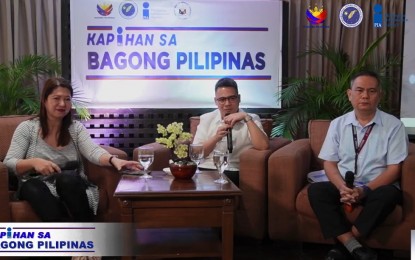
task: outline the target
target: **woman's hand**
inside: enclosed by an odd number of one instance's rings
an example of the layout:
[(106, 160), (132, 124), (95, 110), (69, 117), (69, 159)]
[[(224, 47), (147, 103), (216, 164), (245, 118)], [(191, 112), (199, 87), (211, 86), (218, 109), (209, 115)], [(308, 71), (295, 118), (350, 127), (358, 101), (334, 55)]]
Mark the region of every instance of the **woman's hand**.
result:
[(42, 175), (50, 175), (54, 173), (60, 173), (61, 171), (60, 167), (58, 165), (51, 161), (39, 158), (35, 158), (34, 160), (33, 158), (33, 167), (36, 172), (41, 174)]
[(117, 170), (127, 169), (132, 170), (142, 170), (143, 168), (143, 166), (138, 163), (140, 162), (136, 161), (129, 161), (121, 159), (114, 157), (112, 160), (112, 162), (114, 166)]

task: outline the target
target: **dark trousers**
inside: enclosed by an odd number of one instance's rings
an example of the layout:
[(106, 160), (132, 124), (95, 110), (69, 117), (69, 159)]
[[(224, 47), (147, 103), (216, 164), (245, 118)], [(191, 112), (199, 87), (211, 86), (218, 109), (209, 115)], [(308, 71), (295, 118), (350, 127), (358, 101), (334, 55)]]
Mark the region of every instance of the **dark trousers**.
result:
[(225, 170), (224, 173), (227, 177), (228, 178), (238, 187), (239, 187), (239, 171), (229, 171)]
[[(343, 203), (340, 202), (340, 194), (336, 187), (330, 182), (318, 182), (310, 185), (308, 189), (308, 195), (311, 206), (320, 224), (324, 238), (335, 238), (340, 235), (350, 231), (352, 224), (346, 219), (343, 207)], [(402, 192), (393, 185), (385, 185), (374, 190), (362, 201), (363, 209), (353, 224), (358, 230), (362, 237), (368, 236), (373, 229), (385, 220), (388, 215), (393, 211), (396, 205), (402, 202)]]
[(60, 173), (56, 175), (56, 189), (59, 196), (59, 199), (53, 196), (46, 184), (37, 178), (30, 179), (23, 183), (20, 190), (20, 198), (27, 201), (38, 215), (43, 222), (59, 222), (65, 220), (68, 216), (68, 212), (73, 221), (78, 222), (89, 222), (93, 220), (93, 214), (91, 209), (90, 209), (86, 192), (87, 185), (81, 177), (76, 175), (70, 174)]

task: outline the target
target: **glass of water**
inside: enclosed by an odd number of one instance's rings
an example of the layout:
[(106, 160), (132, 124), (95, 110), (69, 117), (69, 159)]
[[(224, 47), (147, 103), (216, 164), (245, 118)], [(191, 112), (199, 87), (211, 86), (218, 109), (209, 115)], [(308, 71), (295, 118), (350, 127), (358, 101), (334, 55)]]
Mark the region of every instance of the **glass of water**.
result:
[(139, 163), (143, 166), (144, 170), (144, 174), (139, 178), (146, 178), (144, 179), (152, 178), (152, 177), (149, 173), (148, 169), (151, 164), (153, 163), (154, 159), (154, 152), (152, 148), (150, 147), (140, 147), (138, 150), (138, 159)]
[(228, 164), (228, 152), (226, 148), (222, 145), (218, 145), (213, 152), (213, 161), (219, 173), (219, 178), (214, 181), (215, 183), (224, 184), (228, 183), (228, 181), (225, 176), (224, 178), (224, 173), (223, 173)]
[[(204, 155), (203, 144), (190, 144), (189, 151), (189, 155), (191, 160), (196, 163), (197, 167), (198, 166), (203, 158)], [(196, 173), (200, 173), (200, 169), (199, 171), (198, 167)]]

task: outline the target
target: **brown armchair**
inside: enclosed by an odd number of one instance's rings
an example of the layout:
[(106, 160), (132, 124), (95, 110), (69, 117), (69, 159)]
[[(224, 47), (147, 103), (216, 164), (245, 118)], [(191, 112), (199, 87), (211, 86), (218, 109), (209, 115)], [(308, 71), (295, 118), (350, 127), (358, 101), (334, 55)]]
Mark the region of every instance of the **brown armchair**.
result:
[[(290, 144), (274, 152), (269, 159), (268, 185), (269, 195), (268, 205), (269, 223), (269, 234), (271, 239), (288, 240), (321, 243), (333, 243), (333, 240), (325, 240), (320, 231), (320, 226), (308, 201), (307, 186), (307, 173), (314, 170), (323, 169), (322, 161), (317, 157), (327, 133), (330, 121), (326, 120), (311, 120), (308, 126), (309, 139), (302, 139), (294, 141)], [(413, 186), (415, 182), (415, 144), (410, 143), (409, 154), (402, 166), (402, 172), (401, 185), (403, 193), (403, 206), (397, 206), (384, 222), (364, 241), (369, 246), (375, 248), (402, 250), (410, 250), (411, 230), (415, 228), (415, 190)], [(351, 213), (346, 213), (349, 220), (354, 221), (362, 207), (358, 207)]]
[[(9, 191), (8, 180), (8, 174), (7, 167), (2, 163), (10, 145), (12, 136), (17, 125), (31, 116), (0, 116), (0, 175), (0, 222), (36, 222), (40, 220), (29, 204), (25, 201), (13, 199), (14, 191)], [(112, 196), (118, 183), (120, 175), (116, 170), (111, 167), (104, 167), (95, 165), (84, 159), (85, 172), (91, 182), (95, 184), (99, 187), (99, 194), (100, 198), (99, 202), (98, 211), (95, 221), (102, 222), (115, 222), (119, 221), (120, 211), (118, 200)], [(112, 154), (117, 155), (121, 158), (127, 159), (127, 154), (120, 150), (110, 147), (103, 147)]]
[[(289, 140), (282, 138), (274, 138), (270, 140), (270, 147), (268, 150), (260, 151), (252, 148), (245, 151), (241, 154), (240, 161), (240, 180), (239, 187), (242, 191), (242, 196), (236, 211), (235, 226), (235, 233), (240, 236), (253, 238), (259, 241), (267, 237), (267, 200), (268, 193), (267, 188), (268, 158), (272, 152), (290, 143)], [(161, 170), (168, 166), (168, 162), (170, 158), (171, 154), (170, 150), (157, 143), (150, 144), (155, 151), (154, 161), (152, 165), (152, 170)], [(190, 133), (195, 134), (198, 125), (200, 121), (200, 117), (190, 117)], [(272, 127), (272, 119), (261, 119), (263, 127), (269, 137)], [(138, 157), (138, 152), (136, 148), (133, 153), (133, 157), (136, 161)]]

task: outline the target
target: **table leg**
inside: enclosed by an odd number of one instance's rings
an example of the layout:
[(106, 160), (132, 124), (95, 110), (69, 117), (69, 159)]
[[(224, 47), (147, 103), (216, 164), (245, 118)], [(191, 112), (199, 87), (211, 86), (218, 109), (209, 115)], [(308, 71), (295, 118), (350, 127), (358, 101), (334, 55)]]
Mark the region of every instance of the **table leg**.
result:
[[(128, 230), (124, 230), (124, 250), (130, 255), (128, 256), (122, 256), (121, 259), (124, 260), (131, 260), (135, 259), (135, 256), (133, 256), (135, 253), (135, 243), (136, 237), (135, 226), (136, 225), (132, 224), (130, 228)], [(119, 200), (121, 208), (121, 222), (128, 223), (133, 223), (133, 211), (132, 206), (132, 202), (128, 200)]]
[(225, 199), (224, 202), (223, 212), (222, 219), (222, 260), (233, 260), (233, 250), (234, 244), (233, 245), (234, 222), (233, 224), (234, 216), (234, 209), (233, 200), (231, 199)]

